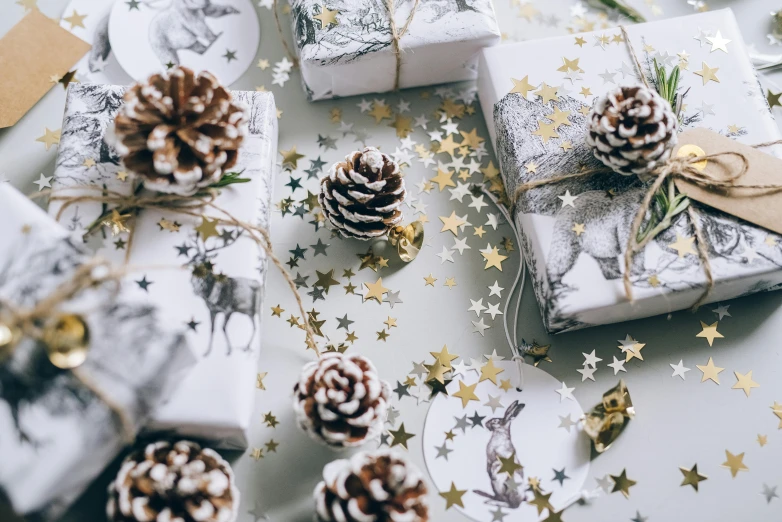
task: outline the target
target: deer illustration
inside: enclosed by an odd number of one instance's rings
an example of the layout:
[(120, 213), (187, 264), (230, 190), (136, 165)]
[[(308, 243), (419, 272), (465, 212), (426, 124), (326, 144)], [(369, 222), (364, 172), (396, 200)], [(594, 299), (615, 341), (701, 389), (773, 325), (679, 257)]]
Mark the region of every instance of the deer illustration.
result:
[[(150, 45), (162, 64), (173, 64), (178, 65), (180, 61), (178, 51), (186, 49), (202, 55), (212, 46), (222, 33), (215, 34), (206, 22), (207, 17), (216, 18), (232, 14), (240, 14), (239, 10), (232, 6), (212, 4), (211, 0), (169, 0), (168, 5), (157, 14), (149, 25), (149, 37)], [(152, 0), (149, 4), (154, 4), (156, 0)]]
[(228, 356), (232, 351), (232, 345), (227, 329), (230, 318), (234, 313), (248, 316), (252, 323), (252, 333), (243, 351), (249, 351), (257, 330), (262, 292), (261, 284), (257, 280), (241, 277), (230, 278), (224, 274), (215, 272), (213, 260), (217, 255), (216, 251), (231, 246), (243, 233), (224, 232), (219, 237), (224, 243), (218, 247), (206, 248), (205, 242), (195, 238), (194, 243), (195, 252), (186, 265), (193, 267), (191, 281), (195, 294), (203, 299), (210, 313), (210, 337), (209, 344), (204, 356), (208, 356), (212, 349), (217, 315), (222, 313), (224, 317), (222, 329), (226, 340)]

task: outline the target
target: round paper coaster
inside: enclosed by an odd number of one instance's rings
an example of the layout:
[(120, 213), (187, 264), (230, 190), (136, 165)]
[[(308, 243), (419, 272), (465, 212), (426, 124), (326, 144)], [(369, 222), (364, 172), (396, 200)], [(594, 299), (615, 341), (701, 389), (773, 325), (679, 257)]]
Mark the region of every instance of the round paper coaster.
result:
[(123, 85), (130, 84), (132, 80), (119, 64), (111, 50), (108, 32), (109, 18), (115, 0), (72, 0), (65, 10), (59, 25), (90, 44), (92, 48), (76, 65), (77, 76), (80, 81), (93, 83)]
[(226, 86), (234, 82), (252, 65), (259, 44), (260, 32), (257, 11), (250, 0), (132, 0), (127, 2), (118, 0), (112, 7), (109, 23), (109, 35), (112, 49), (122, 67), (137, 81), (144, 80), (152, 74), (163, 71), (175, 65), (182, 65), (197, 71), (210, 71)]
[[(502, 379), (512, 378), (517, 370), (514, 362), (494, 361), (495, 366), (504, 370), (496, 376), (497, 385), (488, 378), (481, 382), (477, 371), (471, 369), (448, 385), (449, 397), (440, 394), (433, 400), (425, 422), (423, 437), (425, 463), (434, 483), (440, 492), (446, 493), (451, 490), (466, 491), (460, 498), (465, 507), (453, 506), (475, 521), (531, 522), (540, 520), (537, 508), (526, 501), (519, 503), (520, 498), (532, 499), (534, 495), (528, 489), (530, 478), (538, 478), (542, 493), (552, 493), (549, 501), (557, 510), (580, 493), (588, 473), (590, 460), (590, 440), (574, 424), (584, 413), (576, 400), (566, 399), (562, 402), (556, 391), (562, 385), (546, 372), (531, 365), (525, 365), (525, 386), (521, 393), (512, 388), (506, 392), (498, 386)], [(512, 472), (514, 481), (507, 484)]]

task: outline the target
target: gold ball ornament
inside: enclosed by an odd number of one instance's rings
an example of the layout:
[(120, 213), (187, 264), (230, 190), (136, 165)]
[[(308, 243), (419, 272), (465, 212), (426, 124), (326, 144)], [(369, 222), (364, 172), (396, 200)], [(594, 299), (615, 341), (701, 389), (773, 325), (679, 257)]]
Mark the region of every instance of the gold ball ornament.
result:
[(80, 315), (74, 314), (64, 314), (45, 326), (43, 333), (42, 340), (46, 346), (48, 356), (52, 364), (61, 369), (73, 369), (83, 364), (87, 357), (89, 349), (90, 334), (88, 325)]
[(0, 361), (10, 356), (14, 348), (21, 337), (21, 330), (16, 326), (0, 323)]

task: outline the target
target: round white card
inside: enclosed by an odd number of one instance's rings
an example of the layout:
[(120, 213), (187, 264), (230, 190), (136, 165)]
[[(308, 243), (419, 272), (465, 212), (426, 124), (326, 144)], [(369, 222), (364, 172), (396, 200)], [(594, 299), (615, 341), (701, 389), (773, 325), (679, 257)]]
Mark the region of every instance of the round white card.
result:
[(80, 81), (93, 83), (123, 85), (131, 83), (132, 79), (122, 68), (112, 52), (108, 33), (110, 13), (115, 0), (72, 0), (64, 11), (59, 25), (93, 46), (90, 51), (76, 64), (77, 76)]
[(144, 80), (152, 74), (163, 71), (174, 65), (182, 65), (197, 71), (210, 71), (224, 84), (229, 85), (238, 79), (252, 64), (259, 44), (260, 32), (257, 12), (250, 0), (130, 0), (116, 2), (112, 7), (109, 25), (109, 32), (112, 49), (123, 68), (136, 80)]
[[(581, 492), (589, 470), (591, 443), (575, 424), (584, 412), (576, 400), (566, 399), (562, 402), (556, 390), (562, 385), (547, 373), (531, 365), (525, 365), (525, 385), (522, 393), (512, 389), (505, 391), (489, 380), (479, 381), (479, 374), (472, 370), (454, 380), (447, 388), (450, 396), (439, 395), (433, 400), (425, 422), (423, 437), (425, 463), (434, 483), (440, 492), (448, 492), (452, 484), (459, 490), (467, 491), (461, 498), (464, 508), (454, 506), (473, 520), (490, 522), (498, 519), (498, 510), (504, 513), (503, 522), (535, 522), (540, 519), (536, 507), (525, 501), (519, 504), (519, 498), (533, 499), (532, 493), (526, 491), (530, 476), (539, 479), (542, 492), (553, 493), (549, 500), (557, 511)], [(459, 379), (467, 386), (478, 383), (473, 392), (479, 401), (470, 400), (464, 408), (462, 399), (452, 395), (460, 390)], [(514, 376), (517, 370), (514, 362), (495, 361), (495, 365), (505, 370), (497, 376), (497, 383)], [(500, 472), (503, 457), (506, 464), (513, 463), (513, 454), (523, 469), (513, 474), (516, 489), (512, 481), (508, 487), (509, 472)], [(451, 441), (446, 439), (450, 430), (456, 435)], [(469, 392), (461, 394), (470, 398)]]

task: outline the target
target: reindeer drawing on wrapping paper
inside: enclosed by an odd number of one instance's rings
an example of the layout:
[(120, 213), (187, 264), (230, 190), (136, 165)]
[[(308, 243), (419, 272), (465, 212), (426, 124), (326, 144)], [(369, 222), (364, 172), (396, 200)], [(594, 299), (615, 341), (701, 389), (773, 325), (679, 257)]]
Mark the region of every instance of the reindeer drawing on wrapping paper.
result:
[[(222, 33), (215, 34), (207, 23), (206, 18), (216, 18), (232, 14), (240, 14), (239, 10), (232, 6), (226, 5), (213, 4), (211, 0), (168, 0), (168, 4), (156, 15), (150, 24), (149, 31), (149, 37), (150, 45), (162, 64), (172, 63), (178, 65), (180, 61), (178, 51), (183, 50), (189, 50), (198, 54), (203, 55), (212, 46)], [(160, 0), (148, 0), (147, 5), (153, 6)]]
[(227, 347), (227, 355), (231, 355), (232, 345), (227, 329), (231, 317), (235, 314), (246, 315), (252, 321), (252, 333), (243, 351), (250, 351), (258, 326), (262, 292), (261, 284), (257, 280), (241, 277), (231, 277), (215, 271), (214, 259), (218, 251), (228, 247), (241, 237), (242, 233), (223, 232), (217, 240), (222, 241), (222, 245), (207, 248), (205, 242), (196, 235), (193, 241), (195, 252), (186, 264), (192, 268), (191, 282), (195, 294), (203, 299), (209, 311), (210, 317), (210, 335), (208, 347), (203, 356), (208, 356), (212, 349), (217, 316), (222, 313), (224, 318), (222, 327)]

